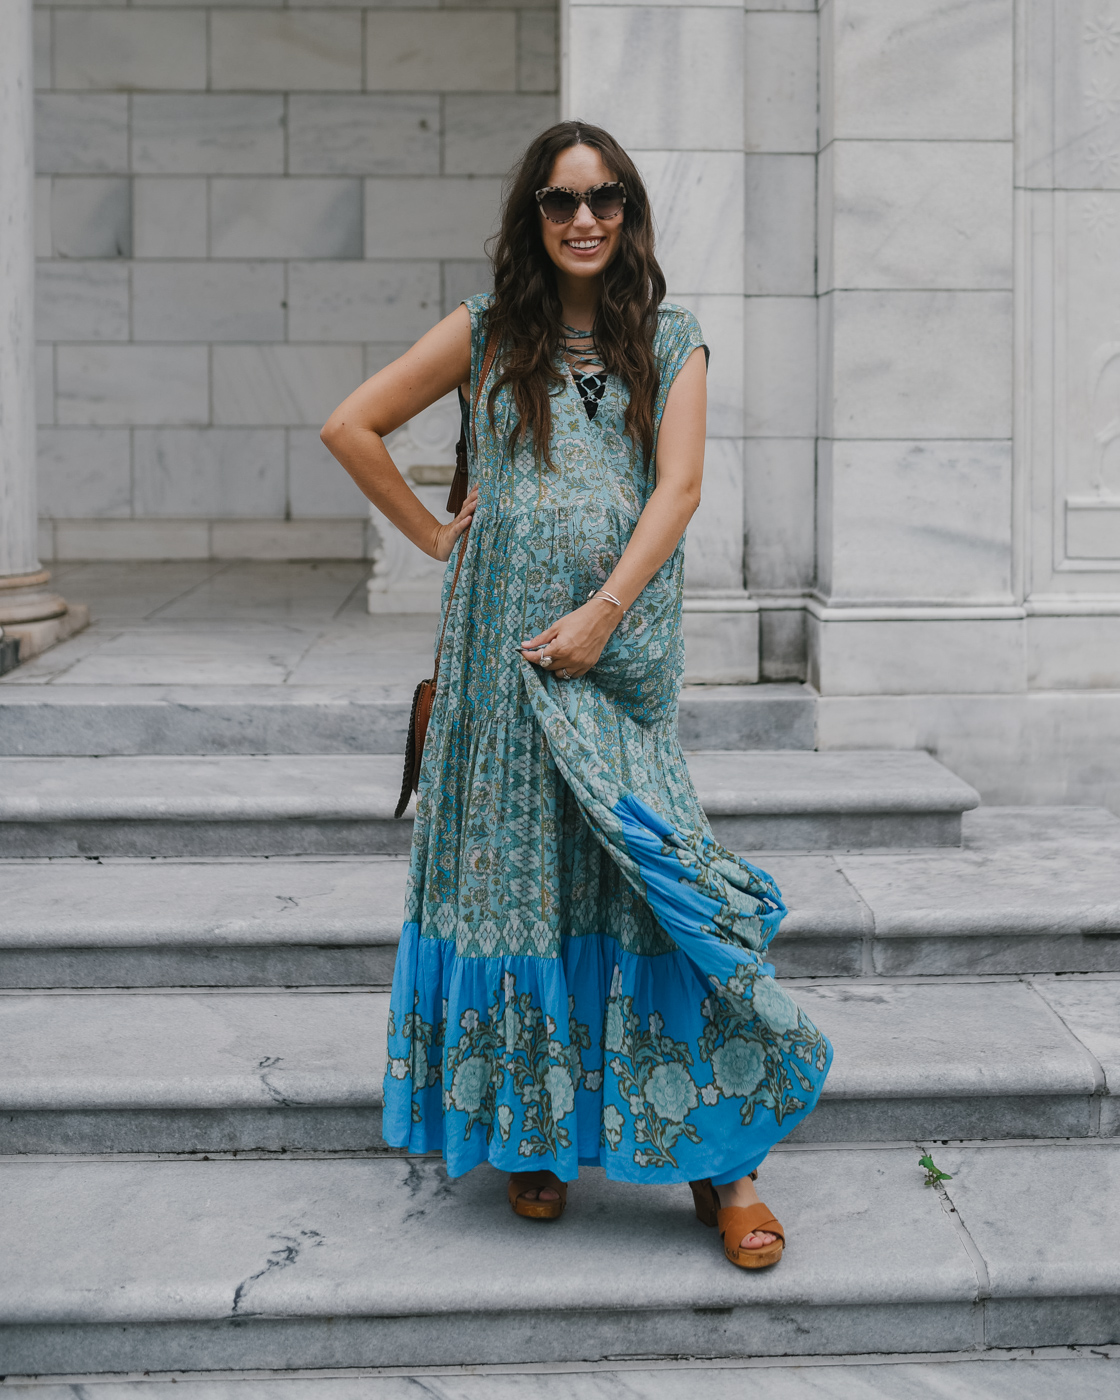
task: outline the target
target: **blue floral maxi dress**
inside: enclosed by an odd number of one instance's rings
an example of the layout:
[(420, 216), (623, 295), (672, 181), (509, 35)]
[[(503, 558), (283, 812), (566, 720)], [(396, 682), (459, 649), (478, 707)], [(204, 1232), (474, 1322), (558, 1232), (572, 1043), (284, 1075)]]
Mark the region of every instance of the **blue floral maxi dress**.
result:
[[(487, 1160), (502, 1171), (549, 1169), (569, 1181), (580, 1163), (602, 1164), (610, 1178), (632, 1181), (732, 1180), (751, 1171), (814, 1107), (830, 1064), (831, 1046), (777, 982), (763, 955), (786, 910), (771, 877), (717, 845), (699, 803), (675, 732), (682, 669), (683, 542), (642, 591), (588, 675), (569, 682), (527, 664), (518, 644), (583, 603), (612, 573), (654, 485), (654, 476), (623, 429), (628, 390), (613, 375), (591, 419), (571, 377), (552, 403), (552, 469), (537, 460), (530, 443), (511, 449), (512, 395), (504, 387), (495, 400), (494, 425), (480, 406), (470, 476), (480, 496), (450, 612), (420, 781), (404, 923), (391, 996), (383, 1133), (388, 1144), (415, 1152), (441, 1151), (453, 1176)], [(657, 423), (675, 375), (703, 340), (697, 322), (684, 308), (663, 304), (654, 343), (661, 371)], [(488, 297), (468, 300), (472, 329), (472, 394), (482, 366)], [(453, 555), (443, 590), (447, 611)]]

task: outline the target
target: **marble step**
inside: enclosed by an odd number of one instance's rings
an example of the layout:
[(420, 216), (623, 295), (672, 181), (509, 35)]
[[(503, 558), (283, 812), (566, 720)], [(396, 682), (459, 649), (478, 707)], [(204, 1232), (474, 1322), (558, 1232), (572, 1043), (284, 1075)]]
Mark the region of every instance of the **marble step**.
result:
[[(90, 756), (156, 754), (403, 754), (413, 685), (377, 683), (352, 688), (299, 685), (190, 686), (61, 684), (51, 686), (11, 685), (0, 688), (0, 756)], [(680, 740), (687, 749), (813, 749), (815, 742), (816, 696), (799, 683), (772, 683), (749, 686), (689, 686), (682, 692), (679, 719)]]
[[(645, 1400), (709, 1400), (1052, 1400), (1055, 1395), (1075, 1396), (1079, 1400), (1115, 1400), (1120, 1349), (1109, 1345), (1097, 1347), (974, 1349), (952, 1355), (915, 1356), (911, 1353), (848, 1359), (785, 1357), (700, 1360), (675, 1358), (644, 1364), (624, 1360), (506, 1368), (476, 1367), (410, 1368), (402, 1373), (332, 1375), (280, 1372), (269, 1377), (213, 1376), (203, 1371), (176, 1373), (176, 1400), (409, 1400), (420, 1394), (444, 1400), (602, 1400), (606, 1397), (640, 1397)], [(98, 1382), (98, 1400), (165, 1400), (167, 1380), (128, 1379)], [(7, 1380), (4, 1400), (74, 1400), (75, 1387), (67, 1382)]]
[(600, 1169), (583, 1169), (562, 1221), (547, 1225), (514, 1217), (506, 1202), (503, 1176), (486, 1166), (452, 1182), (437, 1161), (389, 1158), (233, 1160), (43, 1160), (1, 1163), (0, 1371), (7, 1375), (241, 1369), (264, 1370), (575, 1362), (953, 1351), (990, 1347), (1100, 1346), (1115, 1340), (1120, 1286), (1120, 1215), (1101, 1207), (1120, 1193), (1120, 1142), (933, 1146), (936, 1162), (953, 1177), (941, 1192), (924, 1186), (917, 1145), (778, 1150), (763, 1168), (760, 1189), (789, 1234), (781, 1266), (755, 1275), (724, 1261), (715, 1234), (695, 1220), (687, 1187), (608, 1184)]
[[(405, 857), (358, 858), (24, 860), (0, 860), (0, 987), (389, 986), (402, 915), (406, 872)], [(751, 853), (777, 880), (791, 909), (770, 952), (781, 976), (824, 977), (1120, 972), (1120, 819), (1100, 808), (982, 808), (964, 815), (964, 848), (885, 852)]]
[[(380, 1129), (388, 993), (289, 990), (256, 992), (180, 991), (10, 994), (0, 995), (0, 1154), (384, 1150)], [(1111, 1137), (1120, 1132), (1120, 976), (1000, 981), (786, 983), (809, 1017), (830, 1035), (836, 1060), (817, 1110), (790, 1139), (799, 1142)]]
[(376, 856), (355, 858), (200, 859), (0, 860), (0, 988), (254, 986), (390, 986), (404, 909), (407, 857)]
[[(0, 757), (0, 856), (158, 855), (195, 856), (401, 853), (409, 848), (412, 822), (391, 817), (400, 791), (401, 760), (395, 755), (271, 755), (259, 756)], [(698, 752), (688, 758), (694, 781), (717, 838), (732, 849), (959, 846), (962, 813), (979, 805), (976, 792), (923, 751), (818, 752), (814, 751)]]

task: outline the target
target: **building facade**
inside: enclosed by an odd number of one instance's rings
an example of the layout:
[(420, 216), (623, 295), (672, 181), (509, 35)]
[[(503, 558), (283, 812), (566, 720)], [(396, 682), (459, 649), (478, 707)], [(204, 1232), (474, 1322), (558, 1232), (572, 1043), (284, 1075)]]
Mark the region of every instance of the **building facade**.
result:
[[(34, 10), (39, 558), (373, 557), (372, 606), (409, 610), (430, 598), (431, 572), (405, 554), (318, 445), (317, 427), (337, 400), (487, 278), (483, 254), (505, 173), (528, 137), (562, 113), (601, 122), (632, 150), (651, 186), (671, 296), (697, 313), (713, 348), (705, 501), (689, 532), (686, 620), (694, 680), (808, 680), (817, 690), (821, 747), (928, 747), (995, 801), (1120, 801), (1120, 0), (738, 0), (734, 3), (499, 3), (225, 5), (38, 5)], [(401, 434), (402, 459), (434, 499), (455, 429), (440, 410)], [(3, 489), (17, 519), (28, 519), (28, 437), (5, 427)], [(3, 194), (22, 188), (20, 130), (6, 123)], [(35, 546), (7, 545), (0, 574), (30, 576)], [(0, 0), (7, 33), (32, 18), (25, 0)], [(19, 86), (18, 59), (7, 55), (4, 90)], [(6, 297), (23, 282), (5, 257)], [(5, 377), (5, 406), (25, 390)]]

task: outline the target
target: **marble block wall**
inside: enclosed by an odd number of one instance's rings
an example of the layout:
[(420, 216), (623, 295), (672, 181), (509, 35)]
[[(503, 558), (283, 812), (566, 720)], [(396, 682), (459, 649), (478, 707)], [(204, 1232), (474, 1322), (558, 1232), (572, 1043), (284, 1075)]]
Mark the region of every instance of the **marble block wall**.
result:
[(499, 204), (501, 180), (530, 136), (557, 118), (556, 0), (374, 4), (180, 3), (138, 8), (94, 2), (36, 8), (39, 481), (43, 558), (362, 557), (371, 545), (366, 502), (318, 442), (319, 425), (343, 396), (489, 279), (482, 249)]

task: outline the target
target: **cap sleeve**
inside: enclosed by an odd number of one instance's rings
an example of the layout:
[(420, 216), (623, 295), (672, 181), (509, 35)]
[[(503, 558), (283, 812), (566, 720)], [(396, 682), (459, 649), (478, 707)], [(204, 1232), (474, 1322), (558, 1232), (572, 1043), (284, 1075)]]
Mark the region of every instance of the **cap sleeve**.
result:
[(696, 317), (684, 307), (664, 302), (660, 309), (654, 347), (660, 369), (660, 384), (656, 403), (655, 422), (659, 425), (668, 395), (676, 376), (695, 350), (701, 347), (704, 351), (706, 364), (710, 358), (710, 351)]
[(486, 338), (488, 314), (493, 299), (492, 294), (483, 293), (471, 296), (462, 302), (468, 311), (471, 329), (471, 384), (472, 396), (477, 386), (476, 380), (481, 368)]

